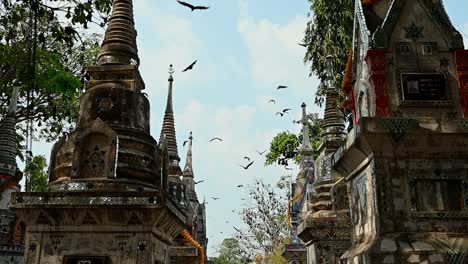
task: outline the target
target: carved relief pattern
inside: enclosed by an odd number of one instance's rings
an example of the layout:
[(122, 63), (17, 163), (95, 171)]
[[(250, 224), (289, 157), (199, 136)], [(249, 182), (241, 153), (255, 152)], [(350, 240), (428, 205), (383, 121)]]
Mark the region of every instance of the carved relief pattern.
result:
[(94, 149), (90, 151), (86, 151), (86, 158), (84, 161), (84, 163), (91, 167), (94, 171), (101, 169), (104, 165), (104, 156), (106, 152), (101, 150), (100, 149), (98, 145), (95, 145)]
[(147, 258), (147, 248), (146, 250), (147, 245), (147, 241), (145, 240), (141, 240), (138, 242), (137, 253), (137, 264), (144, 264), (148, 263)]
[(463, 116), (464, 118), (468, 118), (468, 50), (457, 50), (455, 54), (456, 54), (456, 61), (457, 73), (459, 89), (460, 102), (462, 110)]
[(361, 220), (361, 224), (364, 224), (362, 220), (367, 218), (367, 200), (366, 179), (366, 175), (362, 175), (354, 181), (353, 186), (353, 206), (355, 210), (352, 214), (352, 219), (354, 224), (358, 224), (360, 219)]
[(397, 145), (402, 142), (406, 135), (413, 130), (419, 127), (419, 124), (417, 120), (404, 118), (391, 118), (387, 119), (383, 119), (379, 120), (378, 121), (377, 125), (382, 128), (387, 130), (390, 134), (393, 145)]
[(389, 116), (389, 110), (387, 92), (385, 74), (385, 54), (384, 50), (368, 50), (366, 57), (366, 61), (369, 67), (370, 71), (370, 82), (372, 87), (374, 91), (375, 99), (374, 97), (375, 105), (375, 116), (382, 117)]

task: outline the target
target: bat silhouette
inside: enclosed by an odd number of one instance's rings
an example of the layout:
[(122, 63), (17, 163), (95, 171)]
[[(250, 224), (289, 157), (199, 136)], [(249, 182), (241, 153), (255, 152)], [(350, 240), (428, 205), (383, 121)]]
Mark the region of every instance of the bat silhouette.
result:
[(217, 200), (221, 198), (215, 197), (210, 197), (214, 200)]
[(283, 109), (282, 112), (285, 113), (286, 113), (292, 109), (285, 108), (287, 109)]
[(289, 87), (284, 85), (280, 85), (276, 88), (279, 89), (285, 89)]
[(296, 43), (299, 45), (303, 47), (307, 47), (308, 45), (309, 44), (301, 43)]
[(267, 150), (265, 150), (262, 152), (261, 152), (257, 150), (257, 152), (259, 155), (263, 155)]
[(192, 70), (197, 61), (196, 59), (194, 62), (193, 62), (182, 71), (183, 72), (185, 72), (189, 70)]
[(213, 138), (208, 142), (211, 142), (215, 140), (224, 141), (220, 138), (216, 137), (214, 138)]
[(250, 162), (250, 163), (245, 166), (241, 165), (240, 166), (246, 170), (255, 162), (253, 161)]
[(205, 10), (210, 8), (207, 6), (195, 6), (185, 2), (177, 0), (178, 3), (191, 9), (192, 12), (197, 9), (200, 10)]
[(249, 157), (245, 156), (244, 159), (248, 159), (246, 160), (251, 161), (251, 159)]
[(270, 99), (268, 103), (272, 103), (271, 102), (275, 104), (276, 104), (276, 101), (273, 99), (271, 99), (271, 101)]
[(189, 142), (187, 140), (183, 142), (183, 146), (187, 145), (185, 144)]
[(237, 185), (238, 189), (239, 188), (243, 187), (243, 185)]
[(204, 182), (206, 180), (201, 180), (199, 181), (195, 181), (194, 184), (198, 184)]
[(282, 112), (277, 112), (276, 115), (280, 115), (281, 117), (285, 114)]

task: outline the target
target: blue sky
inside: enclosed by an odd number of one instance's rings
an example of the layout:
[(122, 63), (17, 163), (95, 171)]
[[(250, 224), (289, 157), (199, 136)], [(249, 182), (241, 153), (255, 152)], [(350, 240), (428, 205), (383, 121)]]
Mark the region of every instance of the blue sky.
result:
[[(233, 225), (239, 228), (241, 220), (232, 210), (241, 207), (245, 193), (235, 185), (253, 183), (255, 179), (262, 178), (268, 182), (275, 182), (283, 175), (292, 173), (280, 167), (263, 167), (264, 159), (255, 152), (265, 150), (276, 133), (286, 130), (297, 132), (300, 128), (291, 121), (300, 117), (300, 104), (306, 101), (309, 111), (321, 111), (313, 102), (314, 94), (318, 83), (315, 77), (308, 77), (308, 66), (302, 62), (304, 49), (297, 44), (301, 39), (307, 20), (308, 4), (307, 0), (216, 0), (192, 1), (198, 4), (208, 5), (212, 8), (206, 11), (192, 12), (173, 1), (161, 0), (135, 0), (135, 15), (142, 75), (151, 104), (151, 132), (154, 138), (159, 139), (167, 92), (168, 64), (174, 64), (174, 109), (179, 151), (184, 165), (186, 149), (181, 146), (191, 130), (194, 134), (194, 168), (196, 180), (206, 180), (196, 186), (199, 200), (207, 199), (207, 225), (209, 241), (209, 254), (213, 255), (220, 242), (234, 232)], [(468, 31), (468, 0), (445, 0), (445, 5), (454, 24), (467, 35)], [(34, 145), (34, 154), (42, 154), (49, 158), (50, 144), (39, 142)], [(246, 154), (256, 161), (249, 170), (244, 171), (239, 165)], [(182, 69), (196, 59), (199, 60), (192, 71), (181, 73)], [(280, 117), (274, 113), (284, 108), (292, 108), (291, 114)], [(207, 143), (214, 136), (224, 138), (223, 142)], [(279, 91), (274, 88), (280, 84), (288, 85), (289, 89)], [(277, 105), (268, 104), (268, 99), (277, 99)], [(222, 197), (214, 202), (211, 196)]]

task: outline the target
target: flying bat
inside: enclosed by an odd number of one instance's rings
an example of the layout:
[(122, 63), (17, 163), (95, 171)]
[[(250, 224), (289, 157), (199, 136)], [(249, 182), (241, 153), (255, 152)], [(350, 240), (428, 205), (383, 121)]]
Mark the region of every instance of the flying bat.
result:
[(189, 142), (187, 140), (183, 142), (183, 146), (187, 145), (185, 144)]
[(198, 184), (204, 182), (204, 180), (199, 180), (201, 181), (195, 181), (194, 184)]
[(211, 142), (215, 140), (224, 141), (220, 138), (216, 137), (212, 139), (208, 142)]
[(215, 197), (210, 197), (214, 200), (217, 200), (221, 198)]
[(250, 162), (250, 163), (245, 166), (240, 165), (242, 168), (247, 169), (255, 162), (253, 161)]
[(192, 70), (197, 61), (196, 59), (194, 62), (193, 62), (182, 71), (183, 72), (185, 72), (189, 70)]
[(263, 155), (267, 150), (265, 150), (262, 152), (261, 152), (257, 150), (257, 152), (259, 155)]
[(177, 0), (178, 3), (191, 9), (192, 12), (197, 9), (200, 10), (205, 10), (210, 8), (207, 6), (195, 6), (185, 2)]
[(248, 159), (246, 160), (251, 161), (251, 159), (249, 157), (245, 156), (244, 159)]
[(281, 117), (285, 114), (282, 112), (277, 112), (276, 115), (280, 115)]
[(243, 185), (237, 185), (238, 189), (239, 188), (243, 187)]
[(301, 43), (296, 43), (299, 45), (303, 47), (307, 47), (308, 45), (309, 44)]
[(276, 88), (279, 89), (285, 89), (289, 87), (284, 85), (280, 85)]
[(287, 108), (285, 109), (283, 109), (282, 112), (285, 113), (286, 113), (292, 109)]
[(268, 102), (268, 103), (272, 103), (271, 102), (275, 104), (276, 104), (276, 101), (274, 99), (270, 99)]

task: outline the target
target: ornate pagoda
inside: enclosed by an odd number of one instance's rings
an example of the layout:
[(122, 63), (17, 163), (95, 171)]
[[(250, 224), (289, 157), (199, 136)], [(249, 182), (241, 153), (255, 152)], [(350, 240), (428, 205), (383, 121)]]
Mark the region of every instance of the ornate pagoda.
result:
[(22, 174), (17, 167), (16, 158), (16, 113), (19, 91), (18, 87), (14, 87), (9, 107), (3, 119), (0, 123), (0, 213), (0, 263), (23, 263), (24, 246), (25, 224), (18, 219), (13, 211), (9, 209), (11, 202), (11, 193), (20, 191), (20, 187), (19, 183), (22, 178)]
[(345, 141), (332, 157), (333, 167), (348, 185), (351, 219), (350, 228), (352, 244), (341, 257), (341, 263), (432, 263), (463, 264), (468, 260), (468, 122), (468, 52), (464, 47), (461, 35), (452, 25), (441, 0), (405, 0), (371, 1), (365, 5), (359, 0), (355, 1), (354, 37), (352, 59), (352, 83), (344, 89), (349, 100), (348, 104), (354, 114), (354, 127), (349, 133)]
[(168, 193), (168, 179), (171, 172), (171, 157), (170, 138), (163, 137), (158, 144), (150, 134), (149, 114), (150, 108), (148, 99), (142, 92), (145, 86), (138, 69), (139, 61), (133, 15), (133, 4), (131, 0), (114, 0), (112, 14), (97, 61), (97, 65), (88, 69), (91, 78), (87, 83), (85, 92), (80, 100), (80, 110), (76, 129), (53, 146), (50, 163), (49, 190), (43, 193), (13, 193), (12, 203), (20, 219), (26, 223), (25, 263), (103, 264), (116, 263), (169, 263), (171, 248), (175, 238), (186, 228), (187, 214), (176, 197), (186, 196), (182, 187), (175, 188), (175, 193)]
[(180, 166), (180, 158), (178, 152), (173, 104), (173, 82), (174, 82), (172, 65), (171, 64), (168, 89), (167, 103), (160, 136), (160, 140), (166, 140), (168, 152), (168, 194), (175, 199), (187, 216), (185, 231), (180, 234), (174, 240), (174, 244), (170, 251), (171, 263), (189, 264), (193, 263), (199, 264), (205, 257), (207, 247), (205, 205), (199, 203), (195, 189), (194, 174), (192, 164), (193, 135), (191, 131), (188, 140), (188, 148), (185, 166), (183, 172)]
[(346, 135), (344, 118), (337, 106), (338, 91), (334, 84), (333, 68), (330, 55), (327, 58), (327, 81), (326, 100), (322, 129), (322, 143), (319, 149), (320, 154), (315, 162), (315, 181), (311, 183), (307, 199), (307, 207), (303, 207), (302, 212), (306, 215), (301, 220), (298, 229), (299, 236), (307, 246), (309, 263), (318, 263), (323, 264), (334, 263), (338, 263), (341, 256), (350, 245), (350, 226), (346, 184), (343, 179), (332, 167), (332, 163), (333, 155), (342, 143)]

